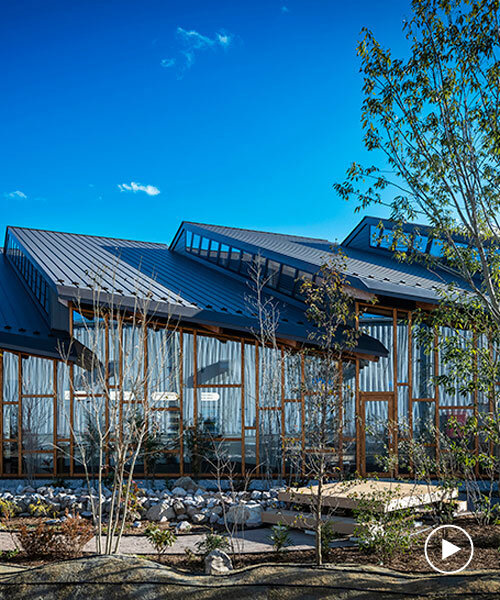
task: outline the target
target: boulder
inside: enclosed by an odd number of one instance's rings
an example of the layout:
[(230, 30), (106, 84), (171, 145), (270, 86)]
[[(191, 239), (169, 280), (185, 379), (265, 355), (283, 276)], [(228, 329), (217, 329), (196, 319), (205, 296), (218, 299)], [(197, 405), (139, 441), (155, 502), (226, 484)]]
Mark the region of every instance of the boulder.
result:
[(217, 549), (212, 551), (206, 556), (205, 561), (205, 574), (210, 575), (218, 576), (219, 575), (224, 575), (232, 571), (233, 569), (232, 563), (230, 558), (224, 551)]
[(206, 515), (202, 513), (196, 513), (191, 516), (192, 522), (195, 524), (201, 524), (206, 521)]
[(175, 531), (176, 534), (183, 533), (188, 533), (190, 532), (192, 528), (191, 524), (187, 521), (183, 521), (179, 522), (176, 526)]
[(145, 518), (146, 520), (155, 521), (163, 521), (167, 520), (174, 519), (176, 514), (173, 508), (167, 504), (163, 503), (159, 503), (151, 507), (146, 511)]
[(256, 527), (262, 525), (262, 506), (257, 502), (248, 502), (245, 506), (248, 511), (249, 511), (249, 515), (245, 523), (245, 526), (250, 527)]
[(173, 504), (172, 508), (176, 515), (177, 514), (183, 514), (185, 511), (186, 510), (183, 502), (179, 500), (176, 500)]
[(261, 515), (262, 511), (262, 507), (256, 502), (247, 502), (249, 503), (234, 505), (228, 509), (226, 517), (228, 522), (238, 525), (244, 525), (248, 527), (255, 527), (261, 525), (262, 521)]
[(185, 497), (187, 495), (187, 491), (183, 488), (179, 486), (177, 486), (172, 490), (172, 494), (175, 496), (181, 497)]
[(188, 491), (194, 491), (201, 487), (193, 481), (190, 477), (186, 476), (182, 476), (175, 481), (173, 485), (173, 492), (175, 496), (175, 488), (181, 488)]

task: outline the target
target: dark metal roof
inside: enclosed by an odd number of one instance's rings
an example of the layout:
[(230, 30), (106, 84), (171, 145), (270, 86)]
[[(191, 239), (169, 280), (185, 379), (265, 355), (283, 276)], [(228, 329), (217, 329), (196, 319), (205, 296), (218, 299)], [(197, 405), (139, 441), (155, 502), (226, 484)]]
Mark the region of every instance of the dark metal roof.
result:
[[(353, 286), (371, 293), (418, 301), (437, 302), (439, 298), (439, 290), (444, 290), (449, 283), (457, 281), (457, 276), (438, 265), (430, 268), (418, 263), (399, 261), (390, 250), (373, 250), (369, 244), (369, 226), (379, 224), (381, 219), (366, 217), (338, 248), (344, 257), (343, 266), (347, 280)], [(232, 243), (241, 249), (252, 252), (259, 252), (264, 256), (312, 273), (316, 272), (332, 255), (333, 243), (323, 239), (305, 238), (227, 227), (185, 222), (184, 226), (197, 233), (214, 236), (228, 245)], [(418, 227), (421, 232), (428, 231), (426, 226), (407, 225), (412, 228)], [(466, 291), (470, 288), (465, 282), (459, 281), (460, 287)]]
[(51, 332), (45, 319), (21, 281), (16, 274), (12, 266), (7, 261), (2, 249), (0, 249), (0, 348), (5, 350), (18, 351), (32, 354), (57, 358), (60, 357), (60, 345), (67, 343), (67, 336)]
[[(253, 291), (248, 284), (175, 252), (170, 251), (166, 245), (110, 238), (36, 230), (13, 227), (11, 231), (36, 263), (57, 288), (60, 298), (88, 303), (93, 299), (95, 286), (92, 282), (98, 277), (101, 301), (106, 301), (106, 290), (114, 294), (113, 301), (125, 307), (133, 307), (137, 297), (149, 294), (151, 299), (150, 310), (158, 317), (179, 317), (186, 321), (209, 325), (216, 325), (240, 331), (257, 330), (258, 324), (249, 299)], [(303, 309), (281, 300), (275, 300), (279, 316), (278, 336), (288, 339), (305, 341), (309, 339), (312, 327), (307, 321)], [(358, 352), (375, 355), (386, 355), (387, 351), (381, 343), (368, 336), (363, 336), (358, 343)], [(297, 236), (282, 236), (293, 238)]]

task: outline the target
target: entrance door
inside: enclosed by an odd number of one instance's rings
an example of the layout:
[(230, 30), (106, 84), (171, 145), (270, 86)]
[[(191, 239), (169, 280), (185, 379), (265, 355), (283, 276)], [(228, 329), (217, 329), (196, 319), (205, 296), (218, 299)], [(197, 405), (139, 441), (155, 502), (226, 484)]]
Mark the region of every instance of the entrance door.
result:
[(385, 459), (389, 458), (389, 453), (393, 451), (395, 441), (393, 432), (395, 397), (393, 392), (360, 392), (360, 441), (361, 475), (367, 475), (372, 474), (391, 475), (387, 467)]

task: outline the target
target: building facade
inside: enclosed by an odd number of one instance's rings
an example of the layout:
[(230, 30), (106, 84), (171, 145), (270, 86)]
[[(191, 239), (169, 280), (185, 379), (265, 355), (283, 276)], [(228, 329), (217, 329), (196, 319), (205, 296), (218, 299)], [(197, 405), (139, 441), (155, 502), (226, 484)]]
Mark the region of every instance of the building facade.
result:
[[(124, 415), (133, 396), (152, 406), (150, 418), (161, 443), (153, 466), (140, 458), (138, 474), (172, 475), (193, 473), (194, 465), (186, 444), (186, 431), (200, 425), (225, 448), (238, 473), (283, 475), (293, 469), (283, 449), (289, 439), (308, 453), (307, 431), (310, 358), (300, 349), (311, 345), (311, 324), (307, 322), (301, 281), (314, 278), (332, 250), (332, 244), (326, 240), (183, 222), (170, 245), (8, 227), (0, 261), (0, 365), (1, 435), (0, 476), (82, 476), (81, 448), (98, 419), (108, 419), (110, 398)], [(397, 261), (389, 245), (391, 222), (384, 222), (386, 238), (375, 235), (380, 219), (365, 218), (340, 246), (345, 259), (346, 284), (355, 301), (363, 333), (338, 366), (343, 424), (332, 435), (332, 452), (339, 467), (364, 474), (380, 472), (375, 456), (397, 446), (397, 436), (417, 436), (432, 455), (436, 450), (436, 436), (424, 436), (430, 419), (439, 430), (452, 415), (462, 418), (491, 408), (481, 394), (451, 394), (435, 384), (435, 376), (443, 373), (437, 336), (433, 352), (426, 352), (418, 344), (412, 325), (413, 312), (437, 304), (439, 290), (453, 280), (450, 272)], [(255, 302), (256, 264), (261, 275), (263, 299), (275, 308), (275, 342), (265, 344), (259, 336), (261, 324)], [(413, 242), (420, 252), (437, 252), (434, 241), (420, 233)], [(112, 306), (117, 318), (102, 319), (96, 312), (96, 307)], [(147, 316), (138, 328), (136, 320), (139, 306)], [(208, 465), (201, 465), (201, 472), (210, 475)], [(395, 432), (390, 422), (404, 424)]]

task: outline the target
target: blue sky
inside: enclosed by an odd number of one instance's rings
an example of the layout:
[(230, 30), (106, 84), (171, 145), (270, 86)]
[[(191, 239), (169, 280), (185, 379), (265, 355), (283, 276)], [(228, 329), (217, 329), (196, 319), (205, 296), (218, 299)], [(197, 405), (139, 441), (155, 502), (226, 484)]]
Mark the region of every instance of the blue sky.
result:
[(410, 14), (407, 0), (253, 0), (249, 1), (81, 0), (73, 2), (1, 0), (0, 27), (1, 76), (0, 81), (0, 226), (13, 225), (169, 242), (182, 219), (338, 239), (342, 239), (360, 218), (354, 204), (341, 201), (331, 188), (353, 160), (371, 164), (376, 159), (363, 151), (360, 113), (362, 80), (355, 48), (361, 27), (372, 27), (379, 39), (401, 54), (406, 50), (401, 25)]

